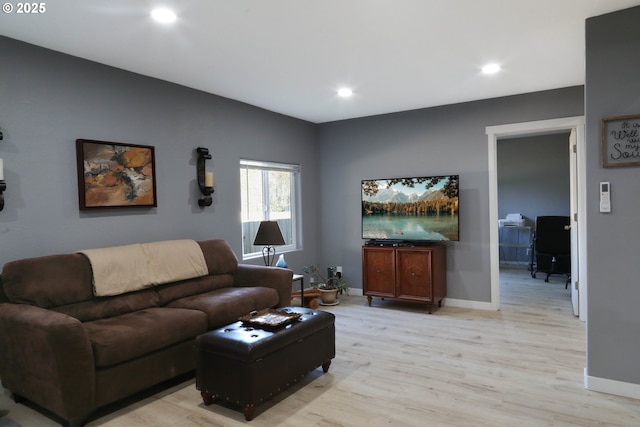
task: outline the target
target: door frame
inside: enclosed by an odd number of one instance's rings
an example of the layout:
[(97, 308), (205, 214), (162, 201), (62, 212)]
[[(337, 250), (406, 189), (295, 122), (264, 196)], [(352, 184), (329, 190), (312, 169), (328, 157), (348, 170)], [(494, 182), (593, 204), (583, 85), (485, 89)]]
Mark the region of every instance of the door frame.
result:
[[(577, 208), (579, 222), (573, 222), (578, 228), (578, 266), (579, 318), (585, 322), (587, 315), (586, 310), (587, 284), (586, 251), (586, 157), (585, 119), (583, 115), (563, 118), (526, 122), (492, 126), (487, 126), (485, 129), (488, 139), (489, 200), (489, 231), (491, 298), (491, 307), (496, 310), (500, 310), (499, 259), (498, 218), (497, 150), (497, 141), (502, 138), (550, 133), (554, 132), (575, 130), (576, 134), (577, 161), (576, 182), (570, 186), (571, 196), (577, 195)], [(572, 278), (571, 286), (575, 283)]]

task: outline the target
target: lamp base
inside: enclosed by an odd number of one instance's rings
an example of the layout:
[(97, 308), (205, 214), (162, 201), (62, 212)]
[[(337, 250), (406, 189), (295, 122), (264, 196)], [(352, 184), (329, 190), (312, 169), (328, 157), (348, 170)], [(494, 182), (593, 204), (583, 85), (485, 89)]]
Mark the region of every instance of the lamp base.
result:
[(274, 247), (272, 246), (265, 246), (262, 250), (263, 260), (265, 264), (265, 266), (272, 266), (275, 258), (276, 251)]

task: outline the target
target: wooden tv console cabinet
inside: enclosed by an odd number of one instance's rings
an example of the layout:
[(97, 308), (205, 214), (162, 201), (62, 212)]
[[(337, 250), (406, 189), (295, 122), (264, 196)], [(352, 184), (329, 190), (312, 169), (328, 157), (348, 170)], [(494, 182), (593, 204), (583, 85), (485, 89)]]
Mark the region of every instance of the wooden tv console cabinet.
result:
[(422, 246), (368, 246), (364, 245), (362, 249), (363, 277), (363, 295), (367, 296), (370, 307), (373, 297), (422, 303), (429, 305), (429, 313), (434, 304), (441, 306), (442, 300), (446, 295), (446, 246), (442, 245)]

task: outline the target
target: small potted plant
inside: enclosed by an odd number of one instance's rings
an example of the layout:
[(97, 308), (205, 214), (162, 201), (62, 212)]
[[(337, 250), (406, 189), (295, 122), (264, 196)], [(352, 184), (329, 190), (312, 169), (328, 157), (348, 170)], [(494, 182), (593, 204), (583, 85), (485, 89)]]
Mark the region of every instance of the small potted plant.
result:
[[(346, 283), (342, 278), (341, 273), (338, 272), (334, 274), (334, 268), (328, 268), (329, 273), (327, 279), (322, 275), (316, 265), (303, 266), (305, 274), (313, 275), (317, 275), (320, 281), (316, 287), (321, 293), (322, 305), (337, 305), (339, 302), (336, 295), (348, 294), (348, 287)], [(312, 284), (315, 281), (311, 280)]]

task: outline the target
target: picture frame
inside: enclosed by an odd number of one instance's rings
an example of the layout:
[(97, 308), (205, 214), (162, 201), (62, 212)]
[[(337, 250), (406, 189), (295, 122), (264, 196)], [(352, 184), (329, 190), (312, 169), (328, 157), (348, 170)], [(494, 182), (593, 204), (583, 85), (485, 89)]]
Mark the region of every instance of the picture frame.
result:
[(603, 167), (637, 166), (640, 165), (640, 115), (627, 115), (623, 116), (604, 118), (601, 121), (601, 158)]
[(87, 210), (117, 208), (146, 208), (157, 207), (156, 184), (155, 150), (152, 146), (83, 139), (76, 139), (76, 146), (79, 205), (79, 210)]

